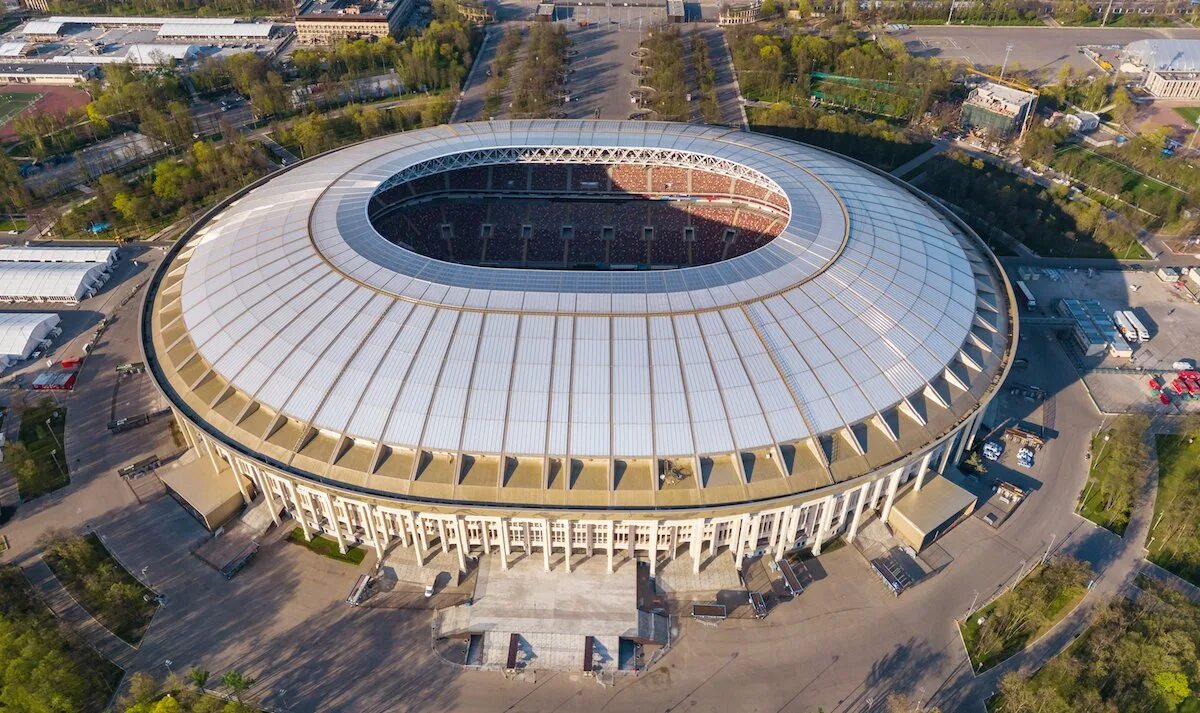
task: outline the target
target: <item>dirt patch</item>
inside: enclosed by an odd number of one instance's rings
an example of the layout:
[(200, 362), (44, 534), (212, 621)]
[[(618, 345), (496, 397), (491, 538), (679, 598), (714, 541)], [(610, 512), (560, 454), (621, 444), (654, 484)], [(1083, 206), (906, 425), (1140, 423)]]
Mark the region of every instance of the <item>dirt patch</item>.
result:
[[(90, 101), (90, 97), (85, 91), (73, 87), (41, 85), (0, 85), (0, 94), (26, 93), (43, 94), (39, 100), (25, 109), (22, 114), (34, 111), (41, 113), (50, 113), (62, 116), (70, 109), (82, 107)], [(16, 135), (11, 120), (0, 128), (0, 140), (14, 139)]]

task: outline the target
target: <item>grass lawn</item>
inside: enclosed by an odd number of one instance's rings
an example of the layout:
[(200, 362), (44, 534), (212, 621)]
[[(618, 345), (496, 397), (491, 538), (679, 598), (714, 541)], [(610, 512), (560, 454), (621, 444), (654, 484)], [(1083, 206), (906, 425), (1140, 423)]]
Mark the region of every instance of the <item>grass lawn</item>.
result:
[[(1200, 586), (1200, 539), (1197, 535), (1195, 506), (1196, 496), (1200, 489), (1197, 479), (1200, 474), (1200, 438), (1189, 444), (1187, 436), (1171, 435), (1158, 435), (1156, 439), (1159, 470), (1159, 476), (1154, 515), (1148, 558), (1156, 564), (1195, 585)], [(1185, 505), (1189, 500), (1193, 503), (1191, 512)]]
[(32, 92), (20, 92), (18, 93), (6, 93), (0, 94), (0, 126), (7, 124), (19, 114), (40, 99), (44, 94)]
[(13, 230), (22, 231), (28, 228), (28, 223), (26, 219), (22, 218), (15, 218), (5, 217), (0, 219), (0, 232), (3, 232)]
[[(1073, 145), (1057, 152), (1055, 158), (1064, 157), (1072, 154), (1081, 153), (1085, 154), (1087, 163), (1102, 163), (1121, 172), (1124, 177), (1123, 192), (1130, 192), (1136, 200), (1149, 194), (1179, 189), (1167, 183), (1145, 175), (1132, 167), (1120, 161), (1083, 148), (1077, 145)], [(1050, 163), (1061, 170), (1061, 161), (1054, 160)]]
[(1174, 111), (1187, 121), (1190, 125), (1195, 126), (1200, 122), (1200, 106), (1196, 106), (1194, 107), (1179, 107), (1174, 109)]
[(305, 540), (303, 529), (296, 527), (287, 538), (289, 542), (303, 546), (313, 552), (335, 560), (355, 565), (361, 564), (367, 552), (358, 547), (349, 547), (345, 554), (340, 553), (336, 540), (320, 535), (314, 535), (311, 541)]
[(18, 489), (23, 501), (60, 489), (69, 483), (63, 446), (65, 419), (65, 409), (48, 399), (26, 409), (21, 418), (18, 441), (25, 448), (23, 453), (6, 446), (5, 455), (10, 468), (18, 482)]
[(1124, 534), (1130, 518), (1130, 510), (1110, 511), (1105, 509), (1106, 499), (1098, 486), (1098, 480), (1111, 469), (1119, 469), (1122, 465), (1103, 448), (1105, 442), (1098, 432), (1093, 437), (1091, 445), (1092, 460), (1088, 480), (1081, 494), (1081, 498), (1087, 497), (1081, 503), (1079, 510), (1080, 515), (1120, 536)]
[(73, 536), (52, 544), (45, 553), (45, 560), (59, 580), (81, 606), (113, 633), (133, 646), (141, 640), (158, 605), (152, 600), (146, 601), (145, 596), (155, 594), (130, 574), (111, 554), (95, 534), (84, 536)]
[(981, 617), (986, 621), (1005, 599), (1024, 596), (1023, 589), (1028, 586), (1046, 570), (1043, 566), (993, 602), (969, 615), (959, 626), (966, 649), (975, 671), (980, 673), (1004, 661), (1038, 639), (1055, 625), (1081, 601), (1087, 591), (1085, 587), (1075, 587), (1066, 589), (1053, 599), (1044, 614), (1044, 623), (1036, 629), (1023, 629), (1005, 641), (1001, 650), (981, 658), (975, 650), (975, 642), (979, 632)]

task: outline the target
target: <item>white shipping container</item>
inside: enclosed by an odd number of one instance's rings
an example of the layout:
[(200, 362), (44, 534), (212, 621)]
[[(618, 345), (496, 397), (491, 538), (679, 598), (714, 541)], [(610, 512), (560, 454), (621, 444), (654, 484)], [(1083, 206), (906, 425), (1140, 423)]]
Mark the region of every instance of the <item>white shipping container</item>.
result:
[(1139, 341), (1139, 336), (1136, 331), (1123, 312), (1117, 311), (1112, 314), (1113, 322), (1121, 336), (1131, 343), (1135, 343)]
[(1138, 341), (1143, 342), (1149, 341), (1151, 335), (1146, 327), (1140, 321), (1133, 312), (1126, 310), (1123, 313), (1128, 321), (1136, 331), (1138, 335)]

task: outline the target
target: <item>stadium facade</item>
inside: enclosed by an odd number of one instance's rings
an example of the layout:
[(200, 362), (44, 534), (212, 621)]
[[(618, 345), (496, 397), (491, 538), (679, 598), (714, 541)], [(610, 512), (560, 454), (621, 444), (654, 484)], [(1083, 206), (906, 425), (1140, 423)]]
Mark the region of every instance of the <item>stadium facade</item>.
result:
[(258, 183), (202, 219), (173, 249), (151, 283), (141, 325), (146, 358), (188, 440), (243, 497), (341, 544), (454, 553), (463, 569), (478, 554), (543, 556), (547, 568), (564, 553), (648, 558), (652, 572), (665, 557), (690, 555), (696, 568), (709, 555), (727, 551), (735, 557), (820, 546), (839, 533), (853, 538), (869, 511), (887, 519), (897, 494), (959, 458), (978, 430), (984, 409), (1009, 368), (1017, 331), (1013, 294), (993, 255), (965, 226), (893, 178), (822, 150), (759, 134), (673, 123), (584, 121), (500, 121), (406, 132), (318, 156)]

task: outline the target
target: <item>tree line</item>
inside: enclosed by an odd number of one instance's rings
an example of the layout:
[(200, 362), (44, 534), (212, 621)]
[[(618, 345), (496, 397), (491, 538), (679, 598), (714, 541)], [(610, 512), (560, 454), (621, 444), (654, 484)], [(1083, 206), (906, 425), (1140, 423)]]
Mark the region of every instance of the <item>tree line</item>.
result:
[(1077, 641), (1035, 673), (1013, 672), (1001, 678), (998, 694), (988, 707), (994, 713), (1167, 713), (1196, 711), (1200, 703), (1195, 692), (1200, 684), (1200, 608), (1179, 593), (1142, 577), (1138, 584), (1144, 591), (1132, 598), (1117, 598), (1103, 607), (1093, 624)]
[(647, 72), (641, 83), (652, 89), (646, 105), (655, 112), (653, 118), (657, 120), (686, 122), (690, 115), (686, 94), (688, 85), (684, 60), (684, 47), (681, 32), (676, 25), (661, 25), (650, 28), (642, 47), (649, 52), (640, 64)]
[(567, 71), (566, 51), (570, 43), (563, 26), (556, 23), (535, 23), (530, 31), (522, 70), (513, 91), (513, 113), (529, 117), (546, 117), (558, 111), (560, 100), (558, 93), (564, 84)]

